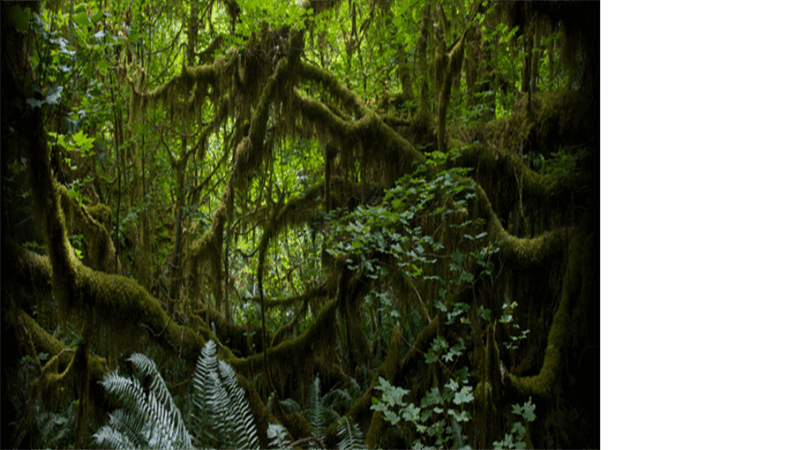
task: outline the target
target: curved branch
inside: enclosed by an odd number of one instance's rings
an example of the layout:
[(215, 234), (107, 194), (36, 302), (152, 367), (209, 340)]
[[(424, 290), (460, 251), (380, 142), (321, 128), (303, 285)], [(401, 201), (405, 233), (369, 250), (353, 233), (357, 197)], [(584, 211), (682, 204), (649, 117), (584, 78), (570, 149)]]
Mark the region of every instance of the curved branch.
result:
[(544, 397), (550, 397), (553, 393), (558, 375), (562, 369), (563, 361), (563, 351), (569, 339), (571, 313), (576, 302), (581, 304), (586, 301), (591, 294), (591, 270), (587, 265), (591, 260), (591, 249), (595, 236), (594, 232), (587, 236), (582, 231), (573, 240), (569, 249), (569, 255), (566, 274), (564, 279), (561, 300), (548, 333), (547, 347), (541, 369), (537, 375), (522, 377), (509, 373), (504, 378), (506, 395), (515, 398), (526, 398), (532, 395), (540, 395)]

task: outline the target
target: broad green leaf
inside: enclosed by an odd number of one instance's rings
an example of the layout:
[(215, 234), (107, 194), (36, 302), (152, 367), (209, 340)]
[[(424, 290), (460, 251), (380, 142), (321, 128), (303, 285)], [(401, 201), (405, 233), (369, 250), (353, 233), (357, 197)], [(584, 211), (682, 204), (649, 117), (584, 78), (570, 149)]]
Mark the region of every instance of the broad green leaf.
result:
[(88, 16), (84, 13), (80, 13), (74, 16), (73, 17), (73, 21), (78, 25), (82, 27), (86, 27), (89, 28), (93, 26), (91, 19), (87, 17)]
[(84, 135), (82, 129), (76, 133), (72, 135), (72, 138), (75, 143), (80, 149), (82, 153), (86, 153), (91, 147), (95, 139), (88, 137)]
[(22, 9), (20, 5), (15, 5), (8, 10), (8, 20), (12, 26), (22, 33), (26, 33), (28, 31), (30, 24), (30, 20), (32, 16), (32, 12), (29, 7)]

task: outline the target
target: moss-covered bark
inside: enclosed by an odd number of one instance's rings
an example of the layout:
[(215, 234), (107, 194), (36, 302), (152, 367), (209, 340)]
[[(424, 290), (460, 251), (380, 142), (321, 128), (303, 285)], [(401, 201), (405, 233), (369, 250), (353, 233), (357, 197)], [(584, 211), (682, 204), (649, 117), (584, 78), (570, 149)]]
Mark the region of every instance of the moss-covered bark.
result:
[(98, 204), (89, 206), (80, 204), (68, 195), (68, 190), (60, 184), (56, 187), (60, 195), (60, 203), (63, 209), (69, 235), (82, 235), (85, 246), (85, 251), (83, 261), (85, 265), (93, 269), (107, 273), (113, 273), (116, 269), (116, 251), (109, 232), (103, 224), (97, 217), (103, 220), (109, 220), (110, 210), (106, 205)]
[(539, 374), (528, 377), (519, 377), (510, 373), (506, 376), (505, 381), (507, 392), (516, 398), (525, 398), (532, 395), (536, 396), (549, 397), (553, 394), (563, 363), (563, 353), (568, 343), (572, 331), (570, 324), (573, 309), (576, 304), (584, 304), (592, 294), (592, 268), (590, 267), (594, 242), (594, 235), (585, 230), (579, 230), (578, 234), (574, 237), (569, 247), (567, 271), (564, 279), (560, 302), (549, 331), (543, 364)]

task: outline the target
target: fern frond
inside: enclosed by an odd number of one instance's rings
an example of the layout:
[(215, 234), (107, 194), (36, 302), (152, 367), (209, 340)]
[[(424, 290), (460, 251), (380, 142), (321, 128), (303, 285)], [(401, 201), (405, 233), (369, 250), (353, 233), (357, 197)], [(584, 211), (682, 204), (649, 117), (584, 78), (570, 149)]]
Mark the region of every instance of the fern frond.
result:
[(211, 424), (214, 416), (211, 405), (209, 403), (208, 393), (212, 390), (211, 374), (216, 373), (217, 369), (216, 346), (215, 341), (209, 340), (203, 347), (200, 357), (197, 362), (193, 383), (193, 393), (192, 398), (193, 410), (191, 415), (192, 421), (192, 431), (196, 437), (202, 440)]
[(349, 380), (354, 393), (354, 398), (359, 398), (364, 392), (361, 386), (354, 377), (349, 377)]
[(112, 412), (109, 424), (94, 435), (96, 441), (101, 445), (113, 448), (158, 448), (175, 449), (192, 448), (193, 444), (222, 448), (259, 448), (255, 423), (242, 389), (239, 385), (233, 368), (228, 364), (216, 358), (216, 342), (208, 341), (203, 348), (197, 364), (193, 382), (194, 391), (190, 398), (191, 429), (197, 437), (192, 437), (183, 421), (182, 416), (155, 364), (146, 355), (134, 354), (129, 359), (144, 380), (149, 379), (150, 388), (145, 391), (138, 379), (122, 377), (115, 371), (106, 375), (100, 383), (110, 393), (120, 397), (125, 408)]
[(287, 432), (285, 428), (280, 424), (269, 424), (268, 428), (267, 433), (268, 438), (271, 439), (269, 445), (274, 448), (281, 449), (287, 448), (289, 446), (289, 442), (287, 438)]
[(133, 353), (127, 360), (133, 363), (134, 367), (141, 375), (146, 376), (154, 375), (159, 374), (155, 363), (149, 358), (145, 355), (140, 353)]
[(238, 448), (259, 448), (259, 441), (256, 432), (253, 417), (246, 401), (243, 390), (239, 385), (234, 371), (230, 365), (223, 361), (219, 361), (219, 370), (222, 382), (225, 388), (229, 393), (230, 404), (231, 408), (230, 413), (233, 417), (234, 429), (230, 430), (232, 436), (237, 435), (239, 439), (235, 443)]
[(314, 436), (319, 439), (323, 440), (323, 409), (320, 394), (320, 378), (316, 375), (315, 381), (311, 384), (309, 394), (306, 416), (310, 425), (311, 431)]
[(75, 403), (69, 402), (67, 407), (58, 406), (57, 413), (44, 410), (40, 401), (32, 401), (26, 405), (27, 411), (21, 414), (22, 404), (17, 398), (17, 394), (24, 394), (24, 390), (12, 390), (8, 395), (8, 400), (20, 416), (18, 421), (9, 422), (2, 432), (9, 432), (8, 448), (19, 448), (27, 436), (30, 448), (53, 448), (66, 447), (67, 443), (73, 435), (75, 415), (73, 412)]
[(234, 429), (235, 425), (242, 421), (242, 411), (236, 407), (234, 400), (234, 388), (238, 386), (235, 377), (234, 371), (225, 361), (219, 361), (218, 363), (220, 390), (217, 397), (221, 403), (220, 407), (224, 417), (220, 417), (221, 431), (224, 439), (223, 444), (228, 447), (235, 445), (235, 438), (236, 434)]
[(129, 448), (130, 445), (114, 446), (122, 443), (117, 436), (122, 436), (135, 447), (166, 448), (187, 448), (191, 446), (191, 440), (180, 413), (154, 363), (143, 354), (133, 354), (129, 359), (139, 373), (146, 377), (152, 376), (151, 388), (148, 396), (136, 377), (131, 379), (120, 376), (117, 370), (106, 375), (100, 383), (109, 393), (117, 395), (125, 408), (112, 412), (109, 424), (114, 434), (102, 433), (100, 437), (108, 439), (107, 444), (114, 448)]
[(169, 410), (158, 400), (155, 392), (150, 392), (147, 404), (148, 424), (149, 425), (148, 446), (152, 448), (174, 448), (188, 440), (180, 414), (178, 410), (174, 409)]
[(353, 397), (346, 390), (335, 387), (328, 392), (324, 397), (324, 402), (332, 406), (336, 401), (347, 403), (353, 401)]
[(207, 386), (205, 387), (209, 389), (207, 392), (207, 405), (211, 420), (217, 433), (218, 442), (215, 446), (222, 447), (228, 447), (229, 427), (229, 397), (221, 382), (218, 372), (210, 372)]
[(142, 436), (146, 426), (146, 421), (142, 414), (136, 413), (123, 409), (118, 409), (110, 413), (110, 419), (107, 427), (111, 428), (133, 444), (132, 446), (124, 447), (119, 447), (109, 446), (112, 448), (142, 448), (146, 446), (147, 442)]
[(365, 450), (363, 434), (358, 424), (349, 420), (350, 418), (343, 416), (338, 426), (338, 430), (337, 434), (340, 439), (338, 445), (338, 449), (343, 450)]
[(138, 380), (124, 377), (118, 374), (118, 369), (104, 376), (100, 383), (104, 387), (106, 391), (117, 396), (125, 407), (135, 410), (141, 408), (146, 401), (146, 396)]
[(143, 446), (133, 444), (127, 437), (115, 429), (106, 425), (99, 429), (93, 436), (95, 443), (104, 448), (123, 449), (138, 448), (142, 448)]
[(172, 397), (163, 379), (159, 373), (154, 362), (145, 355), (138, 353), (134, 353), (127, 360), (132, 362), (138, 373), (146, 377), (153, 377), (149, 388), (155, 392), (158, 400), (166, 405), (170, 410), (175, 408)]

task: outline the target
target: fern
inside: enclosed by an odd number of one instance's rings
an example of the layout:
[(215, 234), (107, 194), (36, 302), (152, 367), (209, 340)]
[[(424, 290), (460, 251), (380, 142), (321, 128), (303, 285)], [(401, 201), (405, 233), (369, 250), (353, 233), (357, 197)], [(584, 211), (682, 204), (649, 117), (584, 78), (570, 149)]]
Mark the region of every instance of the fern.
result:
[(338, 426), (338, 430), (337, 434), (340, 439), (338, 445), (338, 449), (343, 450), (365, 450), (363, 434), (357, 423), (350, 421), (348, 417), (342, 417), (342, 419)]
[(234, 370), (226, 362), (220, 361), (219, 367), (222, 383), (229, 392), (229, 404), (231, 408), (232, 420), (228, 421), (230, 436), (239, 436), (235, 444), (238, 448), (254, 448), (259, 447), (253, 416), (251, 414), (244, 396), (243, 390), (239, 387)]
[(284, 427), (280, 424), (269, 424), (267, 432), (268, 438), (271, 439), (269, 445), (274, 448), (283, 449), (289, 447), (289, 442), (287, 438), (287, 432)]
[(221, 448), (259, 448), (254, 421), (242, 390), (238, 384), (234, 370), (227, 363), (218, 361), (216, 355), (216, 344), (209, 340), (203, 348), (194, 375), (191, 399), (191, 435), (183, 422), (182, 417), (154, 363), (146, 355), (134, 354), (128, 360), (132, 362), (139, 376), (152, 379), (146, 391), (136, 378), (129, 379), (120, 375), (115, 371), (105, 376), (101, 383), (108, 392), (121, 398), (123, 408), (110, 413), (110, 421), (93, 436), (98, 444), (111, 448), (190, 448), (194, 445), (206, 445)]
[(341, 417), (338, 411), (348, 411), (352, 405), (355, 398), (359, 398), (362, 394), (361, 388), (354, 378), (350, 378), (350, 385), (348, 389), (343, 388), (336, 386), (331, 389), (328, 393), (324, 395), (322, 399), (324, 418), (324, 423), (331, 423), (336, 421)]
[(144, 445), (140, 444), (134, 444), (128, 437), (128, 436), (109, 426), (103, 426), (93, 436), (97, 443), (108, 448), (119, 449), (144, 448)]
[(163, 448), (191, 448), (191, 439), (185, 426), (182, 417), (166, 387), (165, 383), (151, 360), (142, 354), (134, 354), (127, 360), (132, 362), (138, 373), (144, 377), (152, 377), (148, 395), (136, 378), (129, 379), (120, 375), (115, 371), (105, 376), (100, 383), (110, 393), (118, 396), (126, 410), (118, 410), (111, 414), (110, 424), (103, 427), (93, 436), (99, 445), (106, 445), (112, 448), (128, 448), (127, 443), (132, 443), (136, 447)]
[[(73, 435), (75, 419), (75, 415), (73, 409), (74, 404), (72, 403), (59, 414), (42, 410), (39, 402), (34, 402), (30, 404), (30, 422), (25, 426), (20, 429), (19, 425), (14, 437), (11, 441), (11, 446), (16, 448), (20, 446), (25, 436), (29, 436), (31, 442), (35, 448), (65, 447), (71, 439)], [(11, 401), (15, 403), (13, 396)], [(23, 419), (23, 423), (27, 421), (27, 419)]]
[(208, 401), (208, 391), (212, 384), (211, 378), (211, 374), (217, 372), (217, 359), (215, 356), (215, 346), (210, 344), (213, 341), (208, 341), (203, 348), (199, 359), (197, 362), (193, 382), (193, 394), (191, 397), (191, 403), (193, 407), (191, 416), (192, 420), (191, 430), (194, 436), (202, 440), (206, 437), (213, 437), (208, 433), (212, 423), (212, 411)]
[(320, 389), (320, 380), (317, 374), (314, 381), (310, 386), (308, 402), (306, 412), (306, 416), (308, 420), (312, 434), (321, 441), (323, 438), (323, 406), (321, 402)]

